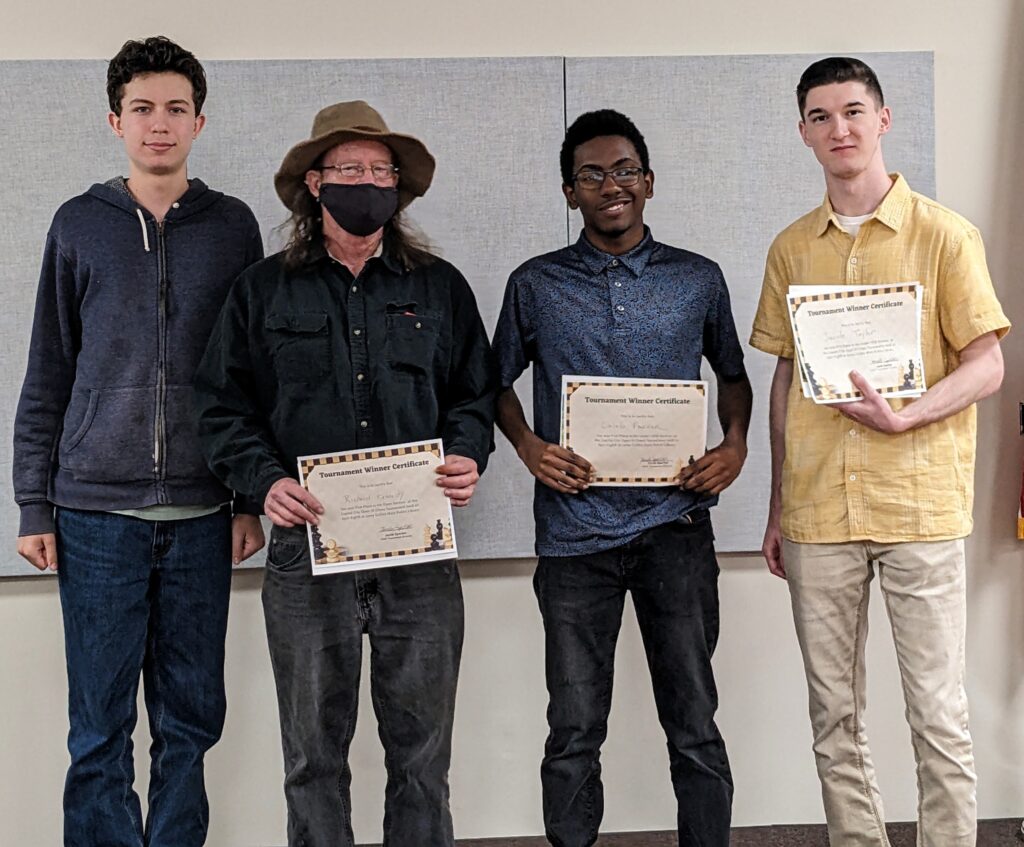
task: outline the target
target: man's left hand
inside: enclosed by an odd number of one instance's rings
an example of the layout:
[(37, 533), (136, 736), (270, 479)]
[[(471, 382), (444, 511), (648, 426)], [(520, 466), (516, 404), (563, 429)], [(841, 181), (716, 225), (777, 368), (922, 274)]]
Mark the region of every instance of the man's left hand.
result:
[(909, 427), (907, 421), (894, 411), (887, 401), (883, 398), (859, 372), (851, 371), (850, 380), (863, 396), (861, 400), (845, 403), (834, 404), (834, 408), (847, 417), (878, 432), (889, 434), (896, 434), (906, 431)]
[(459, 507), (468, 505), (473, 494), (479, 478), (476, 460), (452, 454), (448, 454), (445, 458), (445, 463), (436, 468), (435, 472), (440, 475), (437, 484), (443, 488), (445, 496), (449, 497), (453, 506)]
[(701, 457), (682, 469), (678, 477), (680, 486), (685, 490), (707, 495), (716, 495), (732, 484), (739, 474), (745, 460), (747, 451), (745, 445), (731, 444), (723, 441), (720, 445), (707, 452)]
[(259, 551), (264, 546), (265, 538), (259, 516), (244, 514), (236, 514), (232, 520), (232, 564), (237, 565)]

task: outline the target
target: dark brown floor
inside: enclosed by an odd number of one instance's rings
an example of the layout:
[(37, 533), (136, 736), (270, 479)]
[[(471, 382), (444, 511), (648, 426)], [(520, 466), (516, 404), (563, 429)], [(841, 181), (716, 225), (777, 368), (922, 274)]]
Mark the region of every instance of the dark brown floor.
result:
[[(739, 828), (733, 830), (731, 847), (827, 847), (828, 843), (824, 826), (805, 825)], [(985, 820), (979, 824), (977, 847), (1019, 847), (1023, 843), (1017, 840), (1021, 824), (1020, 819)], [(677, 847), (676, 835), (670, 831), (626, 834), (609, 834), (601, 837), (596, 847)], [(461, 840), (457, 842), (460, 847), (546, 847), (548, 841), (539, 837), (513, 837), (493, 839)], [(888, 824), (891, 847), (914, 847), (916, 827), (913, 823)]]

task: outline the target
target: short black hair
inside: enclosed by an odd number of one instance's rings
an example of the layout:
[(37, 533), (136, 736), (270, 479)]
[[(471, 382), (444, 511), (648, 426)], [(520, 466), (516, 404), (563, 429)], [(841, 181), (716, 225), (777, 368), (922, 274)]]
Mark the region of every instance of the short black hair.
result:
[(801, 121), (804, 117), (804, 111), (808, 92), (815, 87), (837, 83), (843, 83), (851, 81), (863, 83), (879, 109), (884, 106), (884, 96), (876, 74), (868, 65), (859, 59), (848, 57), (829, 57), (813, 63), (804, 71), (799, 81), (796, 91)]
[(191, 84), (196, 115), (201, 114), (207, 91), (205, 71), (194, 55), (164, 36), (156, 36), (140, 40), (128, 40), (110, 61), (107, 73), (107, 93), (111, 111), (120, 117), (124, 87), (136, 76), (142, 74), (172, 72), (180, 74), (189, 80)]
[(618, 136), (626, 138), (634, 147), (639, 157), (644, 174), (649, 173), (649, 153), (643, 136), (628, 117), (614, 110), (603, 109), (585, 113), (579, 116), (567, 130), (560, 153), (560, 164), (563, 184), (570, 185), (573, 179), (574, 153), (579, 146), (597, 137)]

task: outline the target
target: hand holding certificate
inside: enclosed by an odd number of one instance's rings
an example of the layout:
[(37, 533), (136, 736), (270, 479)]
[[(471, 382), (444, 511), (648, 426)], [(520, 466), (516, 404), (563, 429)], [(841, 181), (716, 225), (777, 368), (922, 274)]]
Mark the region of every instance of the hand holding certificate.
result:
[(864, 396), (848, 377), (851, 371), (858, 371), (883, 397), (917, 397), (925, 390), (920, 338), (922, 290), (919, 284), (908, 283), (868, 288), (855, 288), (847, 286), (792, 286), (787, 297), (798, 363), (804, 395), (821, 404), (849, 402)]
[(636, 379), (566, 375), (562, 382), (561, 446), (586, 458), (594, 468), (593, 486), (666, 486), (679, 484), (678, 476), (683, 467), (705, 453), (707, 420), (707, 383), (698, 381)]
[(437, 482), (436, 468), (444, 463), (443, 447), (439, 439), (393, 446), (338, 453), (299, 457), (299, 480), (320, 501), (325, 509), (317, 524), (307, 526), (314, 575), (402, 565), (457, 557), (450, 502)]

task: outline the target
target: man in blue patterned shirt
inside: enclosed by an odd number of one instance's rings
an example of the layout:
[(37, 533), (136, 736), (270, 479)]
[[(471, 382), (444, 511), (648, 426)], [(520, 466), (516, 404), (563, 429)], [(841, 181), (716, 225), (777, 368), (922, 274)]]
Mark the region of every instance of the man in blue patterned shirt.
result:
[[(744, 462), (752, 398), (724, 278), (717, 264), (702, 256), (655, 242), (643, 221), (644, 203), (653, 196), (654, 177), (643, 137), (627, 117), (608, 109), (581, 115), (568, 130), (561, 152), (562, 188), (570, 207), (581, 211), (585, 229), (575, 245), (527, 261), (510, 276), (494, 340), (503, 390), (498, 402), (498, 424), (536, 480), (534, 506), (539, 560), (534, 583), (545, 627), (549, 733), (541, 770), (546, 835), (555, 847), (587, 847), (596, 841), (604, 807), (599, 760), (611, 699), (614, 654), (626, 592), (631, 592), (645, 646), (660, 720), (667, 735), (673, 785), (678, 802), (679, 845), (728, 847), (733, 785), (724, 744), (713, 719), (718, 699), (710, 661), (718, 638), (717, 567), (709, 512), (719, 493), (735, 480)], [(702, 356), (708, 359), (718, 378), (718, 412), (725, 440), (681, 472), (678, 488), (588, 488), (593, 468), (585, 458), (558, 446), (561, 382), (563, 374), (699, 380)], [(512, 384), (533, 363), (534, 430), (528, 425)]]

